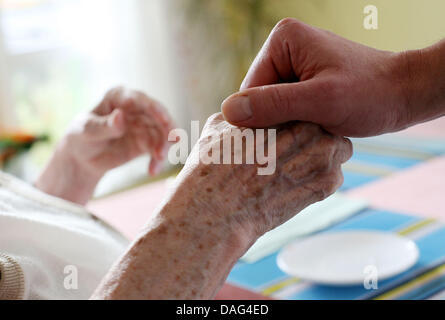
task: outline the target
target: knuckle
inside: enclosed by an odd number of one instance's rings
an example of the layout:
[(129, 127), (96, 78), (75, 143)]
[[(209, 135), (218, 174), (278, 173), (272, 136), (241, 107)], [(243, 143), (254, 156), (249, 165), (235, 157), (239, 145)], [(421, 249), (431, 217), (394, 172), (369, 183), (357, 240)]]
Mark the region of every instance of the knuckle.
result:
[(353, 147), (351, 142), (349, 139), (339, 136), (335, 136), (333, 140), (334, 142), (334, 151), (333, 155), (332, 160), (335, 164), (336, 165), (340, 165), (345, 162), (349, 160), (352, 156), (353, 152)]
[(81, 127), (81, 132), (82, 132), (87, 135), (94, 135), (101, 131), (103, 128), (103, 126), (104, 122), (99, 120), (93, 119), (89, 119), (88, 121), (84, 122), (82, 126)]
[(106, 95), (106, 96), (110, 97), (111, 96), (116, 96), (114, 95), (119, 94), (125, 91), (125, 87), (123, 86), (118, 86), (114, 87), (109, 90), (108, 91)]
[(320, 126), (312, 123), (306, 122), (295, 122), (295, 123), (292, 128), (292, 132), (294, 136), (297, 140), (299, 144), (300, 147), (303, 147), (307, 145), (311, 145), (313, 141), (315, 141), (320, 134), (324, 134)]
[(333, 160), (333, 155), (335, 152), (334, 148), (330, 149), (324, 148), (321, 150), (319, 150), (313, 154), (308, 158), (308, 168), (311, 168), (311, 171), (319, 173), (316, 175), (320, 176), (327, 175), (338, 163)]
[(217, 112), (208, 117), (208, 118), (205, 124), (205, 127), (207, 127), (217, 123), (223, 120), (225, 120), (224, 119), (221, 112)]
[(328, 134), (323, 134), (319, 140), (319, 145), (324, 159), (329, 163), (333, 158), (337, 149), (338, 145), (334, 138)]
[(334, 136), (329, 133), (328, 133), (325, 131), (324, 130), (321, 134), (320, 140), (319, 140), (322, 145), (328, 147), (333, 147), (337, 145), (337, 142)]
[(274, 29), (275, 32), (285, 32), (289, 30), (289, 29), (293, 29), (292, 30), (297, 27), (300, 23), (297, 19), (288, 17), (287, 18), (281, 19), (276, 25)]
[(215, 113), (210, 116), (207, 120), (203, 128), (202, 135), (201, 133), (201, 138), (213, 136), (217, 135), (221, 135), (230, 125), (225, 121), (223, 115), (222, 117), (222, 113), (218, 112), (220, 113)]
[(125, 89), (126, 88), (122, 85), (119, 85), (114, 87), (109, 91), (121, 92), (119, 91), (124, 91)]
[(328, 197), (334, 193), (343, 183), (344, 178), (342, 173), (340, 169), (338, 168), (326, 174), (325, 178), (323, 179), (324, 181), (322, 188), (322, 192), (324, 197), (323, 199)]
[(291, 18), (284, 18), (277, 23), (273, 29), (270, 36), (269, 40), (273, 48), (282, 48), (282, 42), (287, 40), (293, 39), (294, 34), (299, 31), (301, 24), (297, 19)]
[(136, 97), (132, 95), (129, 95), (125, 97), (122, 102), (123, 106), (127, 108), (131, 108), (137, 105), (137, 99)]
[(337, 167), (333, 172), (331, 175), (332, 175), (332, 193), (334, 192), (343, 184), (344, 178), (342, 171), (340, 167)]
[(154, 104), (160, 104), (159, 102), (154, 99), (150, 97), (142, 91), (136, 90), (132, 90), (134, 91), (131, 91), (133, 98), (138, 101), (148, 101), (153, 103)]
[(353, 153), (353, 145), (350, 139), (346, 138), (342, 138), (344, 144), (346, 145), (345, 150), (345, 161), (349, 160), (352, 157)]

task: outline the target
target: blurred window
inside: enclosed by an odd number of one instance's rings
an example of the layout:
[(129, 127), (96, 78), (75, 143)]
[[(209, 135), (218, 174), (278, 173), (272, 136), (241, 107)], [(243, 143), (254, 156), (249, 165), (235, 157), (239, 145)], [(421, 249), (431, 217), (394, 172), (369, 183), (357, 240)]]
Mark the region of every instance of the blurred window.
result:
[[(116, 1), (97, 0), (93, 1), (75, 0), (11, 0), (2, 2), (1, 28), (3, 35), (2, 56), (6, 61), (2, 84), (10, 89), (10, 97), (11, 105), (2, 105), (3, 114), (17, 121), (13, 126), (38, 134), (49, 134), (53, 142), (57, 141), (65, 130), (67, 125), (79, 111), (92, 108), (92, 101), (105, 91), (92, 83), (101, 83), (101, 79), (97, 79), (95, 72), (99, 72), (101, 65), (95, 65), (95, 59), (106, 60), (102, 58), (105, 52), (112, 49), (112, 37), (107, 31), (112, 30), (111, 11)], [(37, 162), (44, 162), (52, 149), (52, 143), (34, 153)], [(91, 95), (91, 89), (99, 89), (100, 94)], [(101, 74), (104, 78), (111, 74)], [(118, 78), (116, 71), (114, 79)]]
[[(26, 158), (27, 173), (20, 177), (31, 181), (50, 156), (56, 143), (63, 135), (68, 125), (78, 113), (90, 110), (99, 102), (109, 88), (120, 85), (144, 91), (162, 102), (175, 114), (174, 88), (169, 77), (170, 62), (166, 47), (168, 37), (162, 16), (162, 1), (156, 0), (0, 0), (0, 127), (8, 126), (35, 134), (48, 134), (51, 142), (37, 145)], [(133, 165), (133, 169), (116, 170), (117, 184), (104, 181), (104, 185), (126, 184), (125, 180), (136, 180), (140, 177), (146, 177), (146, 160)]]

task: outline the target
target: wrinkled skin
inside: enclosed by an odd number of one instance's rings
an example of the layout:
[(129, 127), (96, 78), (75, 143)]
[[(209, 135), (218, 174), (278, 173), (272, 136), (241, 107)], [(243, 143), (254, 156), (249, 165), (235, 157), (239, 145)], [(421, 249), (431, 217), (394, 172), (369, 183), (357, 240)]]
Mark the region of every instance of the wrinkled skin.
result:
[[(195, 164), (187, 163), (178, 180), (183, 182), (187, 189), (185, 197), (193, 198), (209, 211), (219, 214), (230, 214), (232, 220), (246, 227), (255, 229), (255, 234), (260, 235), (276, 227), (291, 218), (309, 204), (322, 200), (333, 193), (343, 182), (343, 177), (341, 171), (341, 164), (347, 161), (352, 155), (352, 146), (349, 140), (342, 137), (331, 135), (316, 125), (308, 123), (294, 122), (277, 127), (276, 152), (276, 171), (271, 175), (257, 175), (258, 164)], [(205, 144), (214, 143), (223, 146), (217, 141), (209, 139), (209, 135), (219, 133), (222, 141), (224, 133), (235, 127), (226, 122), (220, 113), (210, 117), (205, 126), (199, 142), (200, 150), (207, 150), (212, 148)], [(190, 156), (190, 160), (197, 157), (199, 151), (196, 146)], [(243, 150), (244, 153), (252, 153), (256, 150)]]
[[(273, 175), (257, 175), (258, 164), (207, 164), (196, 162), (201, 147), (209, 147), (208, 144), (218, 143), (216, 138), (209, 140), (207, 136), (218, 134), (223, 138), (223, 134), (233, 127), (224, 121), (221, 114), (216, 114), (208, 120), (198, 143), (178, 177), (172, 190), (155, 216), (147, 225), (127, 251), (108, 273), (92, 297), (96, 299), (211, 299), (221, 286), (235, 263), (261, 235), (288, 220), (305, 207), (326, 197), (335, 191), (342, 183), (341, 164), (351, 157), (352, 148), (349, 140), (329, 134), (316, 125), (305, 123), (291, 123), (278, 128), (276, 144), (277, 156), (277, 167)], [(251, 153), (255, 150), (243, 150)]]
[(49, 194), (83, 205), (90, 199), (98, 182), (106, 172), (144, 154), (150, 154), (149, 174), (154, 175), (159, 172), (171, 144), (168, 140), (168, 134), (174, 128), (174, 124), (167, 112), (161, 104), (143, 93), (118, 87), (109, 91), (101, 102), (94, 110), (75, 119), (69, 128), (42, 174), (35, 183), (36, 187)]

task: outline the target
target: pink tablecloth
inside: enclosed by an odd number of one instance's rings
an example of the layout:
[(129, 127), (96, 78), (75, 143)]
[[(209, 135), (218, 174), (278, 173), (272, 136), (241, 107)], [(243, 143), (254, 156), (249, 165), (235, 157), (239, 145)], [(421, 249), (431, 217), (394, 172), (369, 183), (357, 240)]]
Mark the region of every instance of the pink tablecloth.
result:
[(445, 156), (428, 161), (416, 166), (411, 169), (399, 172), (388, 177), (347, 192), (347, 196), (366, 199), (371, 206), (378, 208), (427, 217), (445, 220)]
[[(427, 162), (354, 190), (348, 191), (348, 196), (367, 199), (372, 206), (384, 209), (438, 218), (445, 220), (445, 172), (445, 156)], [(166, 181), (161, 181), (111, 196), (103, 199), (92, 201), (88, 209), (114, 226), (130, 239), (134, 238), (139, 230), (147, 221), (168, 190)], [(398, 134), (407, 136), (436, 138), (441, 137), (445, 138), (445, 118), (416, 126)], [(217, 295), (217, 299), (265, 299), (265, 297), (237, 287), (232, 285), (226, 284)]]
[(427, 123), (420, 124), (413, 127), (407, 129), (397, 134), (399, 135), (417, 137), (422, 138), (445, 138), (445, 117), (443, 117)]

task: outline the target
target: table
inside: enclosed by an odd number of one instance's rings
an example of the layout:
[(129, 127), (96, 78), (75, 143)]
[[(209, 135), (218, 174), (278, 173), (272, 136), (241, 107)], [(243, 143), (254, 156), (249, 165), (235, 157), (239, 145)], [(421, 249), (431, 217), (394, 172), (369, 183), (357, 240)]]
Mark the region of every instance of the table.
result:
[[(445, 221), (445, 155), (445, 118), (425, 124), (419, 125), (399, 133), (383, 138), (378, 141), (354, 140), (356, 148), (353, 159), (345, 167), (345, 183), (342, 187), (343, 192), (347, 197), (367, 199), (373, 209), (404, 213), (424, 218), (432, 218)], [(169, 180), (164, 180), (146, 185), (105, 198), (93, 201), (88, 205), (91, 211), (117, 228), (131, 240), (148, 219), (167, 191)], [(270, 297), (244, 289), (227, 282), (217, 295), (216, 299), (270, 299)], [(415, 147), (405, 147), (407, 141)]]

